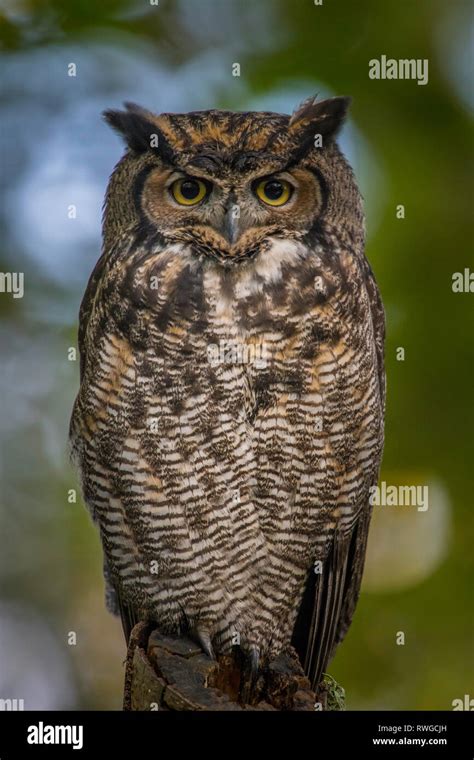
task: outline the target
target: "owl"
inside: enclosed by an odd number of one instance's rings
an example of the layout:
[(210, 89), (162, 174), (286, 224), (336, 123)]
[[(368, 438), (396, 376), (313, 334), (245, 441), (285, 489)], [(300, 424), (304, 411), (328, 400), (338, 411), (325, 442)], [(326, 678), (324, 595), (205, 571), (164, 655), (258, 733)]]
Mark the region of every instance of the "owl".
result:
[(384, 312), (377, 286), (364, 252), (364, 219), (360, 195), (352, 171), (335, 142), (350, 100), (337, 97), (319, 101), (311, 97), (292, 113), (209, 111), (155, 114), (134, 104), (105, 112), (105, 121), (123, 136), (127, 149), (111, 175), (104, 204), (102, 253), (87, 285), (79, 316), (80, 385), (70, 424), (71, 451), (80, 474), (83, 496), (101, 535), (108, 607), (121, 616), (126, 638), (136, 621), (149, 621), (165, 634), (192, 636), (210, 658), (239, 646), (254, 675), (260, 673), (271, 659), (293, 646), (315, 690), (351, 621), (359, 594), (371, 512), (369, 493), (377, 480), (383, 445), (384, 397)]

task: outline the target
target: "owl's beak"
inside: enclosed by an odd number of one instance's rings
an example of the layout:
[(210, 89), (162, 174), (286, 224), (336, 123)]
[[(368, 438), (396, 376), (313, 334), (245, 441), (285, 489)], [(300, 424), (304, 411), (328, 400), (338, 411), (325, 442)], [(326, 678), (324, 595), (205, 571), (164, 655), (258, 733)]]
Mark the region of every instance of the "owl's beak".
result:
[(239, 219), (233, 215), (233, 210), (231, 207), (226, 213), (224, 219), (224, 227), (223, 232), (224, 236), (228, 241), (230, 245), (233, 245), (239, 237)]
[(235, 199), (231, 193), (219, 230), (219, 231), (231, 246), (236, 242), (240, 235), (240, 227), (239, 222), (240, 222), (238, 206), (235, 203)]

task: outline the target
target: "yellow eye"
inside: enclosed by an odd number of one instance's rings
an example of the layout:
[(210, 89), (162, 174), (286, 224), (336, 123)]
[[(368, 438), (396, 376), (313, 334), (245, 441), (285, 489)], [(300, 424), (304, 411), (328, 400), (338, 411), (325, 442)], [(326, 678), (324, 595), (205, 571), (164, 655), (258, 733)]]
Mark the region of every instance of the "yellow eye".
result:
[(170, 188), (173, 197), (179, 205), (191, 206), (197, 204), (206, 196), (208, 189), (205, 183), (200, 180), (192, 178), (184, 178), (175, 181)]
[(255, 192), (258, 198), (268, 205), (273, 206), (282, 206), (288, 201), (291, 195), (292, 189), (291, 185), (284, 180), (272, 179), (266, 179), (259, 182), (255, 188)]

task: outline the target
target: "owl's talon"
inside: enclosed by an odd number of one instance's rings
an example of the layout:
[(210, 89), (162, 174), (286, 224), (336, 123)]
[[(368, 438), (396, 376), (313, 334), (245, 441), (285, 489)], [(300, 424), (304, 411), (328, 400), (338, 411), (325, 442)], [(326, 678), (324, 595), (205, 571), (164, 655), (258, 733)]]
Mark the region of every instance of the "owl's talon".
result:
[(250, 663), (251, 676), (252, 682), (255, 682), (259, 674), (260, 656), (260, 649), (255, 645), (251, 648), (249, 657)]
[(257, 645), (252, 645), (246, 654), (245, 661), (245, 667), (243, 673), (243, 677), (241, 685), (240, 696), (241, 701), (245, 704), (251, 704), (254, 698), (255, 690), (260, 672), (260, 651)]
[(208, 631), (198, 628), (193, 630), (193, 635), (205, 653), (210, 659), (215, 660), (216, 658), (213, 648), (210, 635)]

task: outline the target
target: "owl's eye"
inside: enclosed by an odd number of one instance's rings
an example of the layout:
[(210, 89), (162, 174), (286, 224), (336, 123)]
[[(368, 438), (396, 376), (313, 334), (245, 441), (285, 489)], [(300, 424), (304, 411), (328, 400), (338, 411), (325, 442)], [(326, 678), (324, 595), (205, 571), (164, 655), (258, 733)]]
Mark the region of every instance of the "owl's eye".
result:
[(181, 205), (191, 206), (201, 202), (208, 192), (208, 188), (205, 183), (200, 180), (192, 178), (184, 178), (174, 181), (170, 188), (171, 193), (175, 201)]
[(255, 192), (258, 198), (266, 204), (272, 206), (282, 206), (289, 200), (292, 190), (292, 186), (286, 180), (266, 179), (259, 182), (258, 183), (255, 188)]

